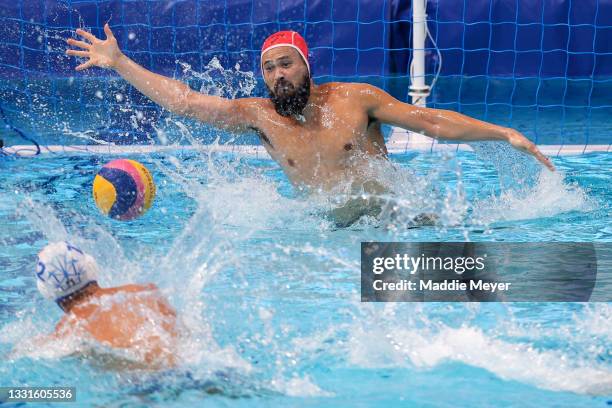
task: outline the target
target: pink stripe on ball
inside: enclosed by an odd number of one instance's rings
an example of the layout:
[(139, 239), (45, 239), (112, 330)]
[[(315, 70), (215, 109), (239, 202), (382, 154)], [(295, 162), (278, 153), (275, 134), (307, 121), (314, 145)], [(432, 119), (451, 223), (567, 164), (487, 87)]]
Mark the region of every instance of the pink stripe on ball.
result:
[(133, 218), (140, 214), (144, 206), (145, 189), (145, 185), (138, 171), (129, 161), (122, 159), (118, 159), (110, 162), (103, 167), (120, 169), (128, 173), (132, 178), (136, 184), (137, 188), (137, 196), (133, 205), (125, 213), (118, 217), (120, 220), (125, 220)]

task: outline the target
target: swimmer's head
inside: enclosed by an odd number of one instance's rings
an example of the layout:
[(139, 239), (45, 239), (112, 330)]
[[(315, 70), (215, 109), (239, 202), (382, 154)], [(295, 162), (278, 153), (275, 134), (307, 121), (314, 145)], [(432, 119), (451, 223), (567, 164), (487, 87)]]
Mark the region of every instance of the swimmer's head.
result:
[(261, 66), (264, 79), (271, 99), (277, 112), (283, 116), (294, 116), (301, 115), (308, 102), (311, 84), (309, 63), (307, 58), (308, 50), (305, 40), (297, 33), (292, 31), (281, 31), (269, 36), (263, 44), (261, 54)]
[(95, 284), (98, 273), (98, 268), (94, 258), (67, 242), (57, 242), (47, 245), (38, 255), (38, 260), (36, 272), (37, 282), (38, 289), (45, 298), (54, 300), (64, 309), (62, 302), (67, 299), (76, 295), (85, 288), (91, 284)]
[[(308, 60), (308, 47), (304, 38), (298, 33), (294, 31), (281, 31), (274, 33), (267, 37), (262, 46), (261, 53), (261, 69), (265, 76), (266, 67), (265, 65), (267, 61), (270, 61), (270, 55), (266, 53), (274, 49), (281, 48), (286, 50), (293, 49), (301, 59), (305, 66), (309, 76), (310, 76), (310, 68)], [(266, 58), (264, 58), (264, 54), (266, 54)]]

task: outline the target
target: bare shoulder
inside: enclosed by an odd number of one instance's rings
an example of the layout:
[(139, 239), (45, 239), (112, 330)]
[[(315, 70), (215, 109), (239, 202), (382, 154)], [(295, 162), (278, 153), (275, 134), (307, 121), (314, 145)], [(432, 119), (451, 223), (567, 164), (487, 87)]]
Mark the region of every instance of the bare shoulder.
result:
[(319, 85), (320, 89), (328, 90), (331, 92), (347, 93), (347, 91), (350, 95), (363, 94), (370, 94), (380, 92), (385, 92), (379, 88), (373, 85), (367, 83), (351, 82), (330, 82)]
[(240, 98), (232, 100), (236, 115), (245, 119), (248, 126), (257, 126), (262, 117), (267, 117), (261, 113), (264, 113), (274, 111), (274, 107), (269, 98)]
[(75, 331), (78, 327), (79, 318), (75, 314), (70, 313), (63, 316), (62, 317), (55, 327), (55, 331), (48, 337), (51, 338), (58, 339), (69, 335)]
[(155, 291), (159, 289), (154, 283), (149, 283), (147, 284), (129, 284), (121, 286), (110, 288), (104, 288), (102, 293), (112, 295), (121, 292), (132, 292)]
[(145, 284), (136, 284), (128, 285), (129, 287), (129, 291), (139, 292), (142, 291), (155, 291), (159, 290), (158, 286), (156, 284), (152, 283), (149, 283)]
[(255, 113), (262, 109), (267, 107), (270, 103), (269, 98), (253, 97), (247, 97), (245, 98), (237, 98), (232, 100), (236, 108), (245, 113)]
[(237, 108), (246, 111), (244, 112), (256, 111), (263, 108), (267, 106), (271, 102), (266, 98), (251, 97), (253, 98), (241, 98), (233, 99), (232, 101)]
[(386, 94), (383, 90), (375, 86), (365, 83), (335, 82), (331, 82), (320, 85), (320, 91), (323, 93), (327, 93), (334, 96), (349, 98), (351, 100), (357, 103), (361, 102), (368, 105), (374, 100), (378, 100)]

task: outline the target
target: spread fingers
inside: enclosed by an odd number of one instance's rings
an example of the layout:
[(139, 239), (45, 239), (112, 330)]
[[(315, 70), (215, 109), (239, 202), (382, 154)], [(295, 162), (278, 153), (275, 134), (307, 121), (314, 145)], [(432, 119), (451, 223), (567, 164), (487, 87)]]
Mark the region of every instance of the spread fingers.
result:
[(72, 39), (68, 39), (67, 42), (69, 45), (85, 49), (89, 50), (91, 46), (91, 44), (81, 41), (76, 40), (71, 38)]

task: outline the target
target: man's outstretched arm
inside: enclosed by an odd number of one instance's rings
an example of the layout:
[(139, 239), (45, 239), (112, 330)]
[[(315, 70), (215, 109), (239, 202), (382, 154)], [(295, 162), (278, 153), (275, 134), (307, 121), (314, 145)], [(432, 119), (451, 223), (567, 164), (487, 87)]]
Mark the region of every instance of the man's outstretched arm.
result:
[(115, 70), (122, 77), (142, 93), (161, 106), (170, 111), (179, 115), (193, 117), (215, 126), (237, 130), (249, 128), (254, 100), (233, 100), (215, 96), (204, 95), (191, 89), (187, 84), (152, 72), (137, 64), (122, 53), (114, 36), (108, 24), (105, 24), (104, 29), (106, 36), (106, 40), (100, 40), (90, 33), (77, 28), (76, 33), (87, 41), (80, 41), (73, 39), (67, 39), (68, 44), (82, 50), (68, 49), (65, 54), (89, 59), (75, 68), (81, 70), (96, 66)]
[(379, 121), (420, 133), (438, 139), (458, 141), (504, 141), (509, 143), (516, 149), (532, 155), (550, 170), (554, 172), (554, 167), (549, 158), (542, 154), (536, 146), (518, 131), (475, 119), (453, 111), (423, 108), (404, 103), (394, 98), (390, 95), (376, 87), (366, 85), (359, 91), (360, 99), (364, 101), (369, 115)]

